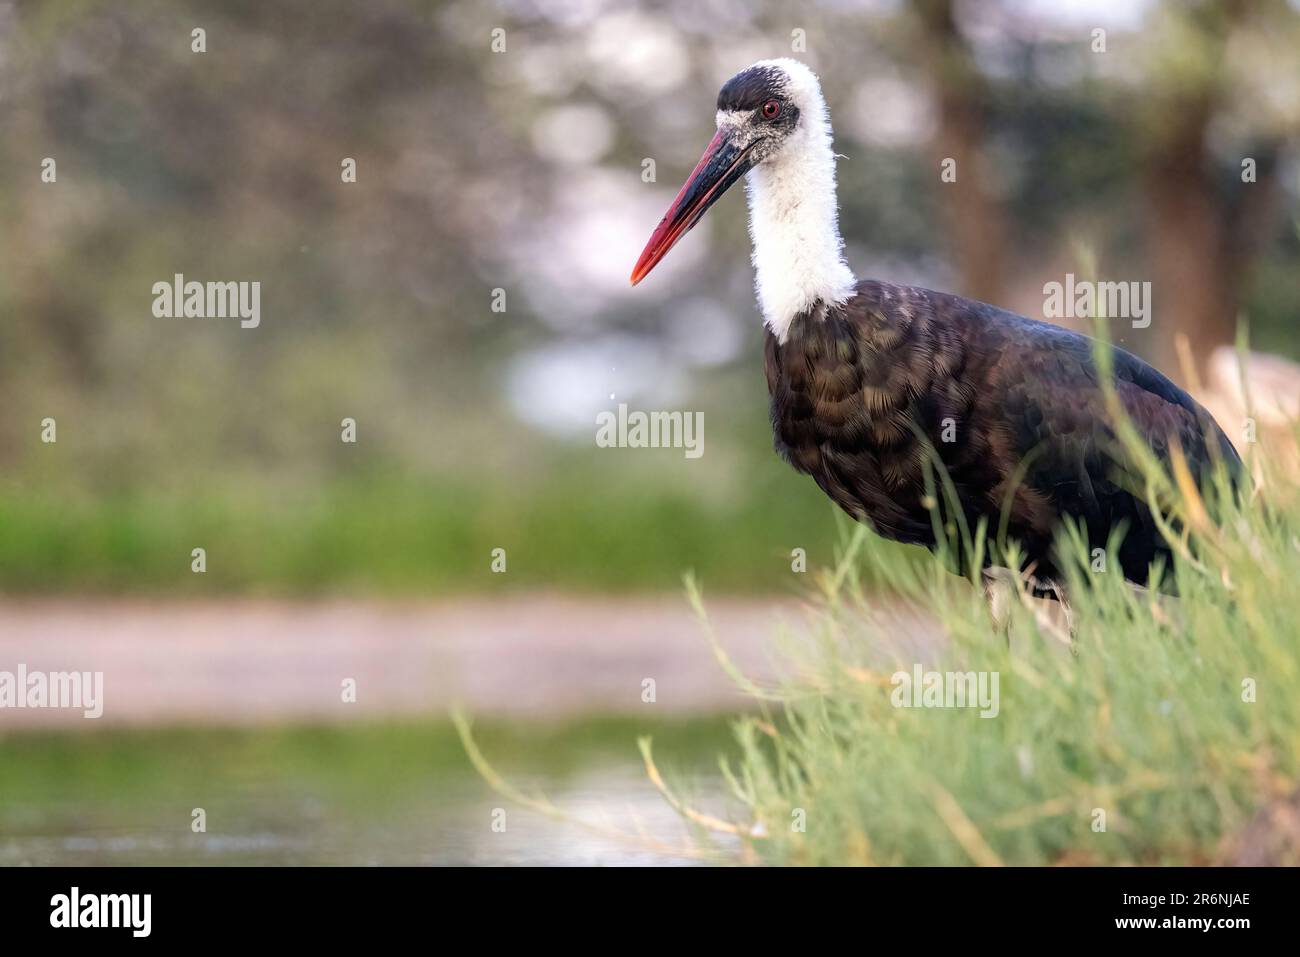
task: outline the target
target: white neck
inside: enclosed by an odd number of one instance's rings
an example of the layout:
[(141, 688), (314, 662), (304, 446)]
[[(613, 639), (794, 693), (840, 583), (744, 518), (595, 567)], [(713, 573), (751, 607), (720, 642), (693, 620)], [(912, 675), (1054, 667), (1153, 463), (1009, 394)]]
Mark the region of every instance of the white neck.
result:
[(820, 91), (815, 91), (815, 102), (802, 105), (799, 125), (779, 152), (749, 172), (747, 186), (757, 294), (766, 326), (783, 342), (793, 319), (821, 301), (831, 304), (846, 302), (854, 293), (856, 279), (843, 258), (843, 244), (838, 225), (835, 166), (829, 121)]

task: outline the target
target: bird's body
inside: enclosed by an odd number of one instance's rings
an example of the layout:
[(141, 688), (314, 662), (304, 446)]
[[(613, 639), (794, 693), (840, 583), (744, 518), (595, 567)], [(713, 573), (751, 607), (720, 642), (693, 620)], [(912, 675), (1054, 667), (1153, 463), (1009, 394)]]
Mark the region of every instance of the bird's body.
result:
[[(757, 294), (765, 323), (765, 364), (776, 450), (797, 470), (809, 474), (837, 505), (887, 538), (934, 547), (952, 521), (1018, 542), (1027, 573), (1049, 593), (1060, 584), (1053, 544), (1064, 520), (1080, 525), (1090, 549), (1107, 548), (1122, 535), (1115, 558), (1127, 579), (1146, 584), (1152, 562), (1168, 558), (1168, 550), (1117, 441), (1094, 360), (1095, 342), (1084, 335), (957, 296), (872, 280), (857, 281), (842, 258), (829, 121), (816, 76), (795, 60), (761, 62), (733, 77), (718, 95), (717, 135), (648, 244), (632, 277), (636, 284), (726, 189), (747, 172)], [(1168, 465), (1176, 445), (1198, 479), (1220, 460), (1233, 472), (1241, 465), (1234, 449), (1206, 411), (1162, 374), (1124, 350), (1111, 349), (1114, 387), (1125, 412), (1158, 461)], [(955, 496), (958, 514), (950, 507), (945, 482)]]
[[(1020, 546), (1035, 578), (1045, 583), (1061, 580), (1051, 547), (1063, 518), (1080, 522), (1090, 548), (1107, 548), (1114, 529), (1124, 532), (1115, 557), (1127, 579), (1145, 585), (1152, 562), (1170, 555), (1110, 426), (1090, 338), (960, 297), (868, 280), (843, 304), (820, 304), (793, 320), (783, 341), (770, 331), (766, 334), (765, 364), (776, 449), (794, 468), (810, 475), (836, 504), (889, 539), (936, 546), (935, 510), (948, 513), (941, 482), (949, 480), (967, 529), (974, 532), (982, 518), (991, 537), (1001, 531)], [(1179, 446), (1193, 470), (1204, 470), (1218, 458), (1235, 464), (1236, 452), (1204, 410), (1164, 376), (1126, 351), (1112, 349), (1116, 392), (1132, 423), (1160, 461), (1168, 462), (1172, 442)]]

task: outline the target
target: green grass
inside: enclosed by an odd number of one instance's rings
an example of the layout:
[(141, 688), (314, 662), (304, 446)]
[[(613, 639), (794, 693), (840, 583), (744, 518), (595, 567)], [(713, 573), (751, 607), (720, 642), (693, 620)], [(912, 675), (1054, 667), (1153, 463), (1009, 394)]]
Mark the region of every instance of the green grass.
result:
[[(574, 470), (525, 484), (456, 482), (384, 473), (330, 479), (299, 494), (199, 489), (185, 496), (134, 493), (85, 495), (10, 486), (0, 489), (0, 591), (11, 593), (129, 593), (189, 597), (231, 594), (310, 595), (331, 592), (396, 596), (527, 589), (558, 589), (583, 592), (676, 591), (683, 569), (692, 569), (713, 587), (732, 592), (778, 592), (795, 587), (790, 550), (804, 547), (811, 562), (829, 560), (835, 536), (836, 514), (813, 485), (774, 462), (763, 481), (744, 485), (724, 501), (709, 500), (679, 488), (608, 481), (597, 471)], [(207, 573), (190, 572), (192, 548), (206, 548)], [(494, 575), (490, 561), (495, 548), (506, 549), (507, 573)]]
[[(1209, 504), (1192, 489), (1156, 480), (1152, 490), (1186, 529), (1171, 536), (1183, 557), (1173, 569), (1180, 598), (1133, 589), (1065, 537), (1075, 634), (1054, 609), (1023, 594), (1014, 604), (1004, 632), (994, 628), (981, 589), (951, 571), (941, 553), (929, 561), (898, 563), (891, 549), (860, 526), (846, 535), (839, 562), (816, 573), (811, 613), (814, 640), (785, 641), (788, 679), (762, 687), (737, 670), (707, 627), (707, 606), (692, 578), (688, 589), (721, 665), (753, 700), (756, 710), (734, 721), (735, 741), (720, 761), (731, 804), (720, 816), (718, 794), (705, 795), (710, 811), (683, 799), (690, 778), (661, 778), (655, 763), (676, 756), (672, 742), (641, 740), (649, 777), (695, 829), (700, 855), (709, 860), (810, 865), (892, 864), (899, 865), (1196, 865), (1239, 862), (1300, 863), (1294, 828), (1300, 817), (1300, 591), (1300, 498), (1293, 483), (1271, 476), (1266, 497), (1243, 503), (1227, 500), (1223, 484)], [(977, 709), (897, 708), (893, 676), (920, 664), (925, 671), (998, 674), (997, 715), (982, 718)], [(521, 766), (464, 727), (464, 742), (484, 778), (510, 800), (566, 820), (566, 809), (535, 800), (508, 780)], [(926, 615), (943, 635), (912, 641), (899, 624)]]
[[(1006, 635), (994, 630), (979, 587), (947, 570), (943, 558), (900, 566), (863, 530), (852, 538), (839, 565), (821, 576), (815, 642), (792, 649), (788, 680), (770, 689), (748, 685), (763, 711), (736, 723), (744, 757), (726, 767), (748, 858), (779, 864), (1200, 864), (1241, 861), (1300, 864), (1300, 620), (1300, 502), (1294, 478), (1268, 469), (1258, 498), (1234, 503), (1221, 482), (1204, 500), (1192, 485), (1143, 467), (1148, 493), (1181, 523), (1169, 531), (1180, 557), (1172, 571), (1180, 598), (1132, 590), (1115, 572), (1097, 571), (1079, 542), (1061, 544), (1074, 561), (1069, 573), (1075, 636), (1028, 598), (1015, 604)], [(975, 709), (896, 708), (894, 675), (920, 663), (926, 671), (997, 673), (1001, 703), (996, 717), (982, 719)], [(899, 647), (895, 614), (899, 599), (935, 618), (947, 638), (920, 651)], [(866, 583), (884, 580), (896, 596), (884, 603)]]

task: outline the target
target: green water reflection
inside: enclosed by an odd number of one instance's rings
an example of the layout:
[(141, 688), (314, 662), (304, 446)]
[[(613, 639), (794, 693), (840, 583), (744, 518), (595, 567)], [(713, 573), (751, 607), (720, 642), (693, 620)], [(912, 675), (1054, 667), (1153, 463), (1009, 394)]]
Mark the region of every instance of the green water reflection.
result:
[[(692, 846), (692, 835), (648, 782), (636, 750), (637, 735), (652, 734), (660, 769), (694, 801), (725, 813), (727, 804), (719, 798), (717, 758), (731, 746), (725, 721), (655, 722), (604, 720), (577, 724), (477, 725), (474, 736), (496, 769), (530, 794), (539, 790), (568, 813), (634, 837), (622, 840), (512, 806), (489, 789), (470, 767), (453, 730), (445, 722), (312, 728), (25, 733), (0, 737), (0, 865), (285, 864), (658, 864), (691, 862), (671, 849)], [(206, 834), (191, 831), (195, 808), (206, 812)], [(496, 808), (505, 809), (505, 831), (492, 827)]]

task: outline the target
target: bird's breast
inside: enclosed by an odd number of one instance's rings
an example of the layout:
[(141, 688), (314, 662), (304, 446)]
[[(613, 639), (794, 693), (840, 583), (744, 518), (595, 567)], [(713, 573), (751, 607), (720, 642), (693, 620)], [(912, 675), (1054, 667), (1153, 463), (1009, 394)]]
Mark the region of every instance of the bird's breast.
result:
[(921, 314), (905, 307), (892, 313), (856, 296), (841, 308), (820, 308), (795, 318), (783, 340), (767, 335), (765, 361), (775, 447), (798, 470), (810, 474), (835, 502), (856, 518), (870, 520), (882, 533), (908, 541), (928, 541), (932, 533), (926, 501), (926, 466), (936, 452), (943, 461), (962, 443), (969, 402), (951, 372), (961, 361), (938, 347)]

